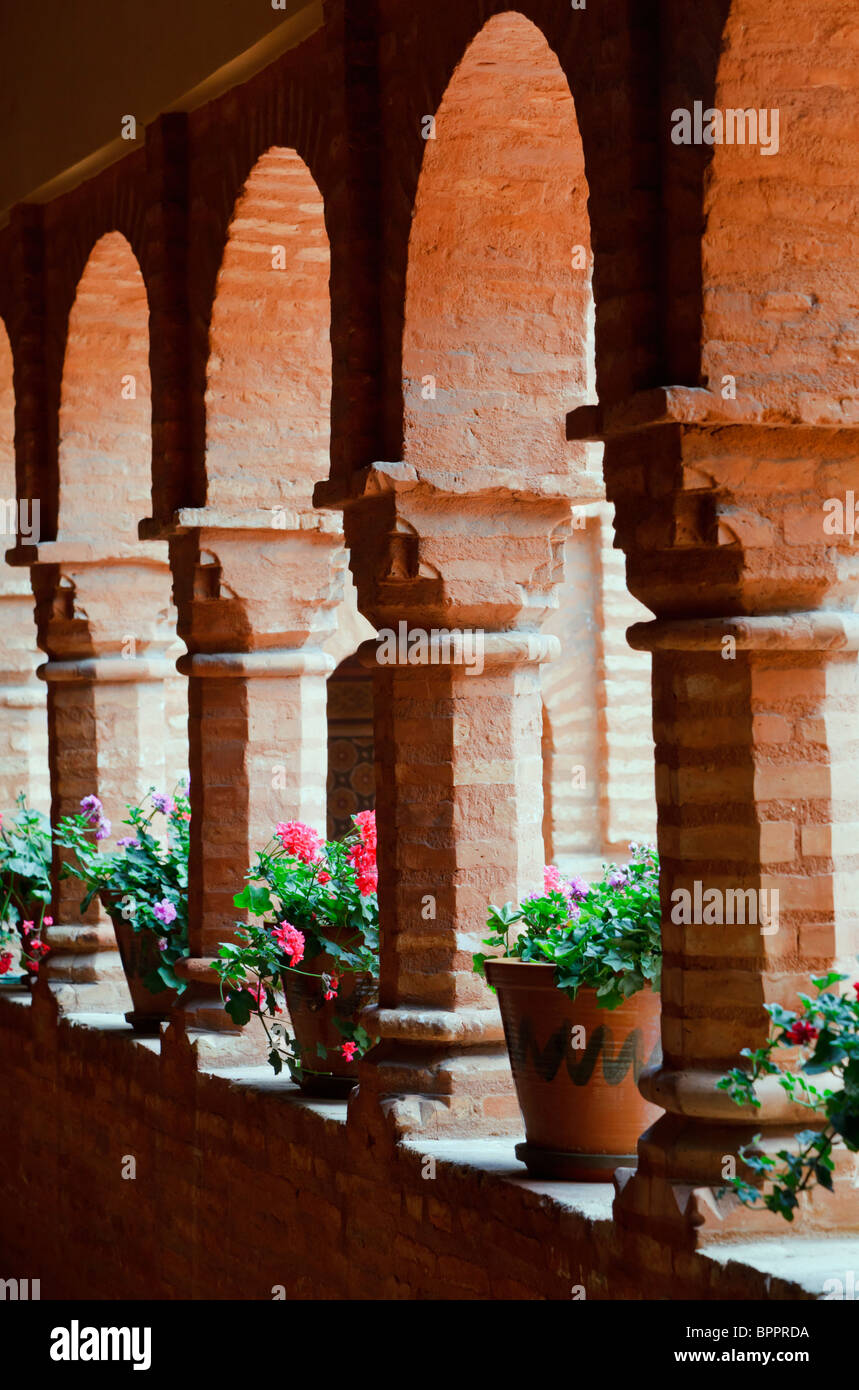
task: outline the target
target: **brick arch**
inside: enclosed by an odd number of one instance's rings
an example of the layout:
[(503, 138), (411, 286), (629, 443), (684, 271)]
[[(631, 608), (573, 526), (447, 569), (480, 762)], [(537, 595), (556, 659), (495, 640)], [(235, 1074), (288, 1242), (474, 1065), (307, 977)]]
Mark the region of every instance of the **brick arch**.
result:
[(57, 537), (59, 486), (57, 466), (59, 413), (71, 311), (94, 246), (109, 233), (119, 233), (127, 240), (147, 287), (157, 288), (157, 251), (148, 227), (150, 214), (144, 151), (140, 148), (46, 206), (24, 204), (19, 210), (18, 247), (27, 288), (14, 299), (20, 322), (9, 325), (22, 382), (19, 406), (19, 467), (27, 481), (23, 491), (41, 498), (41, 535), (46, 540)]
[(858, 418), (855, 356), (855, 322), (859, 291), (859, 155), (847, 135), (854, 124), (859, 81), (855, 58), (859, 29), (852, 0), (824, 0), (812, 7), (790, 0), (776, 10), (759, 0), (732, 0), (725, 22), (712, 106), (721, 111), (732, 108), (779, 111), (778, 152), (764, 156), (756, 146), (723, 143), (712, 146), (703, 191), (701, 374), (704, 383), (719, 392), (724, 374), (736, 376), (737, 393), (754, 399), (769, 418), (799, 418), (811, 422), (842, 423)]
[(149, 292), (149, 281), (155, 279), (158, 251), (146, 228), (150, 216), (152, 191), (146, 177), (144, 151), (137, 150), (90, 181), (79, 186), (47, 206), (44, 211), (45, 267), (53, 343), (48, 346), (63, 357), (65, 337), (63, 330), (76, 298), (81, 279), (88, 267), (94, 248), (107, 234), (120, 234), (128, 244)]
[(437, 114), (447, 90), (470, 47), (488, 22), (513, 17), (528, 20), (543, 36), (572, 92), (590, 193), (588, 211), (593, 251), (597, 391), (605, 406), (663, 380), (660, 281), (663, 250), (658, 198), (658, 38), (650, 16), (623, 0), (578, 11), (555, 0), (520, 0), (513, 11), (500, 0), (465, 6), (453, 0), (413, 0), (409, 25), (392, 47), (382, 47), (380, 76), (386, 109), (396, 114), (390, 153), (395, 172), (388, 186), (385, 208), (386, 248), (382, 279), (385, 354), (384, 457), (398, 457), (403, 437), (402, 351), (409, 239), (425, 147), (420, 132), (424, 114)]
[(217, 281), (210, 326), (206, 392), (206, 473), (208, 505), (236, 512), (249, 508), (308, 507), (314, 482), (327, 475), (330, 425), (331, 369), (329, 286), (330, 256), (322, 195), (306, 163), (294, 150), (275, 146), (257, 160), (236, 203)]
[(121, 233), (113, 231), (102, 236), (93, 247), (81, 277), (69, 317), (60, 396), (58, 461), (59, 485), (58, 535), (63, 538), (92, 537), (102, 543), (137, 540), (137, 521), (147, 513), (150, 498), (151, 456), (151, 394), (149, 364), (148, 300), (142, 273), (129, 243)]
[(510, 12), (491, 18), (469, 46), (448, 87), (435, 116), (435, 138), (427, 138), (410, 239), (402, 361), (404, 388), (404, 458), (445, 468), (492, 463), (548, 474), (566, 472), (565, 411), (594, 398), (591, 268), (592, 260), (584, 156), (573, 99), (564, 73), (542, 33), (521, 14)]

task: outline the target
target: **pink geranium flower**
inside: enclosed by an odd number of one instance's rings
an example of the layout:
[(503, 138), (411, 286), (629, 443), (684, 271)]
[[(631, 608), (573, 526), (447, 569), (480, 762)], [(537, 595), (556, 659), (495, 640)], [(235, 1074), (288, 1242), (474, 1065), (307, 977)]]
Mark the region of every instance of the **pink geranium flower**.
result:
[(304, 957), (305, 938), (302, 932), (285, 920), (272, 930), (271, 935), (290, 958), (289, 964), (294, 968)]
[(303, 822), (291, 821), (286, 823), (278, 823), (276, 827), (276, 835), (286, 851), (305, 863), (311, 863), (319, 859), (323, 841), (317, 832)]
[(166, 926), (170, 925), (177, 918), (177, 910), (174, 904), (167, 899), (164, 899), (154, 905), (152, 911), (156, 919)]
[(556, 866), (552, 865), (545, 865), (543, 873), (544, 879), (544, 892), (561, 891), (562, 883), (560, 872)]

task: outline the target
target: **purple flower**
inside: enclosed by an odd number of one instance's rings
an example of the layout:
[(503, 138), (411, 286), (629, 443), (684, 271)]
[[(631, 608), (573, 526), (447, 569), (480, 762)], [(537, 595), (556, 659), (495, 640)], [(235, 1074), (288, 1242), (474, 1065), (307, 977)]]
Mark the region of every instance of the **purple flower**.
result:
[(626, 886), (628, 880), (626, 873), (623, 869), (614, 869), (608, 876), (606, 880), (607, 886), (614, 888), (620, 888)]
[(83, 798), (80, 803), (80, 812), (89, 823), (93, 827), (97, 826), (103, 815), (103, 806), (100, 800), (97, 796), (91, 794)]
[(96, 841), (100, 841), (109, 837), (112, 829), (110, 820), (106, 818), (102, 817), (99, 821), (95, 829), (95, 837)]
[(175, 810), (175, 806), (171, 798), (163, 794), (157, 793), (152, 794), (152, 803), (156, 810), (161, 812), (166, 815), (170, 814)]
[(577, 876), (571, 879), (566, 890), (567, 897), (573, 901), (581, 902), (589, 895), (590, 887), (583, 878)]
[(162, 952), (167, 951), (169, 943), (167, 937), (161, 937), (158, 942), (158, 949)]
[(173, 903), (166, 899), (154, 904), (153, 911), (153, 915), (166, 926), (171, 924), (177, 918), (177, 910)]
[(117, 846), (124, 848), (139, 847), (139, 843), (137, 839), (133, 837), (123, 837), (117, 840)]

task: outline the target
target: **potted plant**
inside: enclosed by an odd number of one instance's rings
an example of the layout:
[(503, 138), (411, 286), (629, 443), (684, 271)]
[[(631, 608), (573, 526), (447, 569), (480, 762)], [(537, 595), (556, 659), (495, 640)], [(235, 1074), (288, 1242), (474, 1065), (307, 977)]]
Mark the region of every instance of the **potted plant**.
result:
[(576, 877), (566, 883), (553, 865), (544, 869), (544, 892), (527, 897), (519, 906), (490, 907), (486, 946), (504, 949), (503, 957), (476, 953), (473, 966), (497, 992), (516, 1089), (528, 1139), (515, 1150), (533, 1176), (589, 1181), (607, 1180), (616, 1167), (635, 1165), (637, 1137), (663, 1113), (641, 1096), (636, 1083), (642, 1069), (660, 1059), (659, 988), (661, 957), (657, 854), (652, 846), (630, 845), (632, 860), (625, 868), (607, 867), (601, 880), (591, 885)]
[[(760, 1134), (739, 1150), (740, 1157), (758, 1178), (758, 1186), (739, 1177), (728, 1180), (744, 1206), (761, 1204), (791, 1222), (801, 1194), (817, 1186), (832, 1191), (833, 1152), (839, 1145), (851, 1152), (859, 1152), (859, 982), (852, 984), (852, 993), (834, 993), (832, 987), (849, 979), (847, 975), (832, 972), (812, 979), (818, 997), (800, 994), (800, 1010), (791, 1011), (776, 1003), (764, 1006), (774, 1025), (771, 1037), (761, 1049), (741, 1049), (748, 1067), (735, 1068), (716, 1085), (740, 1105), (761, 1106), (753, 1087), (762, 1076), (775, 1075), (791, 1101), (808, 1109), (816, 1123), (795, 1136), (796, 1150), (780, 1149), (774, 1154), (763, 1151)], [(825, 1075), (827, 1083), (823, 1091), (806, 1078)], [(840, 1077), (842, 1087), (833, 1089), (829, 1082)]]
[(50, 867), (51, 863), (51, 837), (48, 817), (27, 805), (26, 795), (22, 792), (17, 798), (17, 819), (5, 823), (0, 813), (0, 960), (0, 982), (20, 986), (22, 981), (37, 974), (42, 957), (50, 949), (40, 936), (41, 928), (52, 926), (52, 917), (45, 912), (51, 901)]
[[(234, 902), (262, 922), (237, 925), (237, 942), (221, 945), (215, 968), (220, 977), (225, 1008), (235, 1023), (245, 1026), (252, 1016), (261, 1019), (269, 1044), (269, 1062), (278, 1075), (284, 1065), (307, 1094), (346, 1095), (356, 1082), (356, 1060), (373, 1042), (360, 1023), (361, 1011), (377, 998), (378, 962), (378, 922), (375, 812), (365, 811), (353, 816), (354, 831), (341, 841), (324, 842), (314, 830), (301, 822), (280, 823)], [(281, 1021), (280, 989), (285, 995), (290, 1019)]]
[(55, 841), (74, 855), (63, 863), (62, 876), (75, 876), (86, 888), (80, 907), (84, 912), (97, 894), (112, 921), (133, 1007), (125, 1018), (140, 1031), (155, 1032), (187, 985), (174, 972), (175, 962), (188, 955), (188, 914), (187, 893), (190, 807), (184, 785), (170, 797), (153, 790), (141, 805), (130, 806), (124, 823), (133, 832), (117, 840), (117, 850), (101, 854), (98, 845), (112, 833), (98, 797), (84, 797), (79, 814), (62, 818), (55, 830)]

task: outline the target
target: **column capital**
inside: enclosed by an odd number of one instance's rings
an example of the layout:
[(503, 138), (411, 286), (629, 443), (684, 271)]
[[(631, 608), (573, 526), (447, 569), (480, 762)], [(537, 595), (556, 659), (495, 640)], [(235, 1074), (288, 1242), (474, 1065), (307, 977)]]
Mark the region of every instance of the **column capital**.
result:
[(347, 483), (333, 481), (316, 485), (314, 505), (342, 511), (361, 610), (377, 628), (393, 628), (404, 615), (420, 628), (462, 626), (492, 630), (538, 627), (546, 612), (557, 605), (557, 592), (563, 573), (563, 547), (572, 529), (573, 506), (603, 498), (602, 478), (571, 467), (564, 473), (533, 477), (514, 469), (476, 467), (458, 472), (401, 461), (376, 463), (355, 473)]
[(725, 399), (718, 393), (705, 388), (671, 384), (639, 392), (609, 406), (585, 405), (571, 411), (566, 416), (566, 436), (569, 441), (599, 441), (659, 426), (672, 425), (721, 429), (732, 426), (744, 428), (785, 429), (859, 430), (859, 399), (845, 401), (823, 413), (817, 403), (810, 403), (801, 407), (799, 412), (766, 408), (753, 397), (740, 393), (734, 399)]
[(176, 674), (176, 665), (165, 658), (144, 656), (125, 657), (115, 654), (101, 657), (85, 657), (68, 660), (50, 660), (41, 664), (36, 671), (37, 676), (46, 683), (95, 682), (105, 685), (147, 682), (160, 682)]
[[(539, 665), (558, 658), (561, 648), (559, 638), (551, 634), (518, 631), (500, 632), (479, 630), (471, 635), (479, 641), (479, 654), (476, 648), (474, 654), (479, 656), (481, 667), (493, 667)], [(463, 649), (461, 640), (457, 644), (457, 633), (462, 637), (462, 629), (440, 629), (434, 652), (429, 660), (413, 661), (409, 659), (408, 643), (411, 633), (424, 631), (413, 628), (404, 620), (400, 620), (395, 631), (395, 651), (380, 661), (380, 647), (386, 643), (382, 633), (362, 643), (356, 654), (362, 666), (373, 671), (379, 667), (452, 666), (463, 664)], [(432, 632), (428, 636), (432, 643)]]
[[(14, 564), (29, 564), (39, 646), (48, 656), (50, 666), (41, 672), (46, 680), (156, 680), (175, 673), (172, 664), (164, 662), (164, 651), (174, 638), (168, 547), (162, 543), (140, 544), (119, 542), (108, 547), (85, 536), (21, 547), (10, 553)], [(146, 662), (163, 662), (159, 670), (147, 673)], [(109, 662), (102, 672), (90, 664), (100, 661)], [(140, 666), (139, 675), (128, 669), (136, 663)]]
[(260, 650), (222, 653), (196, 652), (181, 656), (176, 664), (179, 672), (187, 676), (198, 677), (247, 679), (252, 677), (275, 679), (287, 676), (320, 675), (327, 676), (335, 667), (334, 657), (318, 648), (300, 647), (295, 649), (265, 648)]
[[(339, 518), (325, 517), (306, 509), (279, 512), (277, 525), (271, 511), (252, 511), (235, 515), (204, 508), (178, 511), (168, 531), (174, 596), (178, 612), (178, 632), (191, 653), (261, 653), (319, 647), (335, 625), (337, 607), (343, 597), (347, 557)], [(263, 658), (254, 656), (244, 674), (254, 675), (253, 663)], [(204, 675), (204, 663), (191, 673)]]
[(13, 568), (52, 567), (64, 569), (107, 568), (130, 566), (146, 566), (164, 569), (169, 561), (166, 545), (156, 542), (112, 542), (107, 548), (100, 538), (76, 537), (32, 544), (20, 543), (5, 553), (6, 562)]
[(859, 614), (847, 611), (811, 610), (757, 615), (654, 620), (633, 624), (625, 633), (630, 646), (636, 650), (652, 652), (665, 651), (719, 651), (726, 636), (733, 639), (739, 651), (814, 651), (847, 652), (859, 650)]
[(305, 507), (278, 506), (271, 508), (250, 508), (234, 512), (212, 507), (182, 508), (174, 512), (170, 520), (164, 523), (155, 518), (148, 518), (141, 521), (138, 528), (141, 541), (167, 540), (196, 533), (201, 537), (211, 534), (228, 533), (233, 540), (246, 539), (251, 542), (259, 532), (270, 532), (275, 536), (294, 536), (299, 533), (312, 532), (329, 535), (342, 542), (342, 525), (339, 518)]
[(339, 479), (317, 483), (313, 496), (314, 506), (321, 509), (340, 511), (375, 498), (398, 499), (437, 503), (445, 499), (515, 501), (519, 507), (530, 502), (542, 504), (553, 501), (570, 504), (587, 503), (605, 498), (601, 478), (570, 466), (566, 473), (526, 477), (519, 469), (475, 466), (466, 470), (448, 471), (442, 467), (422, 468), (409, 461), (375, 462), (353, 473), (347, 483)]

